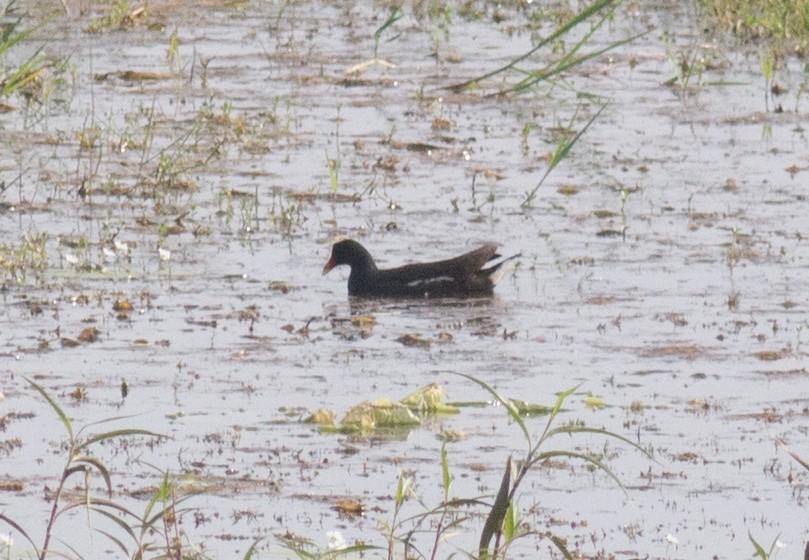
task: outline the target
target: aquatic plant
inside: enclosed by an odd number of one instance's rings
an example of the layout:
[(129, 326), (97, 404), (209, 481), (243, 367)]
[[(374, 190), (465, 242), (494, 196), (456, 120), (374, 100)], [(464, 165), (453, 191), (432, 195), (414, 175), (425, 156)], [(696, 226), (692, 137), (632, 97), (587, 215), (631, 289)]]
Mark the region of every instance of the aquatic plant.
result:
[[(177, 498), (177, 490), (165, 472), (162, 482), (151, 497), (143, 514), (137, 514), (119, 502), (112, 500), (113, 489), (110, 469), (101, 459), (91, 453), (91, 448), (98, 444), (135, 436), (159, 439), (166, 436), (144, 429), (124, 428), (93, 434), (85, 434), (85, 430), (93, 425), (120, 420), (120, 418), (112, 418), (86, 426), (76, 430), (62, 408), (42, 386), (26, 378), (27, 383), (42, 396), (56, 414), (66, 431), (67, 440), (60, 448), (66, 450), (65, 463), (55, 489), (49, 493), (52, 504), (49, 516), (45, 526), (42, 544), (38, 546), (30, 533), (6, 513), (0, 513), (0, 521), (13, 528), (32, 546), (38, 559), (43, 560), (49, 556), (59, 556), (65, 558), (82, 558), (67, 542), (68, 552), (54, 549), (51, 544), (56, 537), (58, 520), (65, 514), (77, 508), (85, 508), (91, 529), (91, 513), (97, 514), (119, 529), (121, 534), (115, 534), (95, 526), (95, 531), (105, 536), (119, 548), (127, 557), (142, 557), (145, 552), (160, 549), (169, 557), (182, 558), (182, 542), (179, 536), (178, 518), (182, 512), (176, 506), (191, 494)], [(107, 492), (108, 498), (94, 496), (91, 484), (93, 475), (100, 476)], [(76, 475), (82, 479), (80, 496), (73, 497), (68, 491), (67, 483), (75, 479)], [(133, 547), (127, 546), (122, 537), (130, 537), (134, 543)]]
[(29, 274), (33, 275), (38, 283), (43, 281), (48, 262), (46, 246), (48, 238), (47, 234), (39, 232), (29, 232), (22, 237), (18, 244), (10, 244), (0, 243), (0, 286), (4, 286), (10, 282), (22, 287), (27, 284)]
[(378, 55), (378, 49), (383, 33), (402, 17), (401, 7), (397, 6), (393, 6), (389, 8), (389, 15), (383, 23), (374, 33), (374, 59), (377, 59)]
[[(507, 456), (499, 489), (492, 503), (485, 497), (461, 498), (451, 496), (451, 478), (445, 441), (440, 450), (440, 463), (443, 494), (438, 505), (430, 506), (416, 495), (411, 477), (400, 474), (394, 499), (393, 512), (390, 521), (381, 521), (382, 532), (387, 544), (387, 558), (408, 557), (439, 558), (447, 556), (439, 550), (451, 532), (469, 531), (468, 522), (474, 518), (486, 518), (480, 534), (478, 550), (467, 556), (480, 559), (506, 558), (509, 548), (517, 539), (533, 534), (549, 539), (565, 558), (573, 558), (563, 538), (548, 531), (539, 533), (520, 520), (519, 510), (515, 505), (521, 486), (528, 475), (539, 468), (546, 461), (562, 459), (578, 460), (606, 474), (624, 489), (620, 479), (598, 455), (564, 449), (548, 449), (549, 441), (560, 436), (589, 434), (617, 440), (639, 451), (651, 459), (651, 455), (643, 448), (625, 437), (604, 428), (589, 427), (580, 422), (555, 425), (564, 403), (580, 386), (561, 392), (552, 408), (541, 410), (549, 416), (544, 428), (538, 437), (533, 437), (526, 424), (525, 403), (502, 396), (486, 382), (469, 375), (453, 372), (478, 384), (496, 400), (507, 412), (510, 420), (520, 428), (527, 444), (527, 452), (518, 460)], [(404, 516), (404, 504), (409, 499), (416, 499), (424, 510), (411, 516)], [(431, 533), (431, 551), (422, 550), (415, 537)], [(401, 546), (402, 554), (396, 554)]]
[(551, 157), (545, 172), (533, 189), (527, 192), (521, 205), (524, 208), (530, 207), (535, 199), (538, 191), (551, 172), (566, 158), (573, 147), (606, 107), (606, 103), (601, 107), (574, 136), (573, 133), (573, 128), (580, 109), (582, 106), (580, 103), (567, 126), (563, 129), (563, 133), (559, 139), (555, 149)]

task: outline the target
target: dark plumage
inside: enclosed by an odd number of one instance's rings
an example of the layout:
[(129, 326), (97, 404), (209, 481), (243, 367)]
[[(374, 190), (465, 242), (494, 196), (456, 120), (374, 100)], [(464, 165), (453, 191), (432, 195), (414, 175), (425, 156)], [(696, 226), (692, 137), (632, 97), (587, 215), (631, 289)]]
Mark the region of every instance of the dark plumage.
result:
[(391, 269), (378, 269), (372, 256), (360, 243), (352, 240), (342, 240), (333, 245), (330, 257), (323, 270), (323, 275), (339, 265), (348, 265), (351, 270), (348, 281), (348, 293), (352, 296), (379, 297), (463, 297), (492, 295), (494, 286), (503, 271), (502, 264), (520, 255), (515, 255), (493, 263), (487, 268), (483, 268), (486, 264), (502, 257), (497, 252), (497, 244), (488, 243), (470, 252), (454, 258), (436, 262), (411, 264)]

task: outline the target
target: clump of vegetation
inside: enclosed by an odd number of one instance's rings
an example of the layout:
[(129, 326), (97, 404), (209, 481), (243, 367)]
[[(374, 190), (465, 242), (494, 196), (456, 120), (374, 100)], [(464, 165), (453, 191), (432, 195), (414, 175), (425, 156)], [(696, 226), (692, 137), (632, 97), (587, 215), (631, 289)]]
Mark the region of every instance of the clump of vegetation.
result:
[(792, 51), (803, 56), (809, 55), (809, 0), (703, 0), (703, 4), (710, 13), (715, 16), (723, 27), (730, 30), (744, 40), (750, 41), (762, 39), (773, 41), (775, 50), (782, 52)]
[(32, 27), (23, 29), (21, 25), (22, 17), (15, 9), (16, 2), (13, 0), (4, 6), (0, 6), (0, 99), (9, 95), (35, 81), (43, 69), (49, 65), (42, 53), (42, 46), (31, 55), (19, 64), (12, 64), (7, 67), (7, 58), (10, 50), (30, 36), (39, 26)]
[(41, 233), (29, 233), (24, 236), (18, 244), (8, 244), (0, 243), (0, 285), (5, 285), (10, 282), (19, 285), (26, 285), (29, 275), (33, 275), (39, 282), (43, 281), (43, 276), (47, 268), (47, 254), (46, 250), (47, 234)]
[(141, 5), (134, 8), (130, 7), (126, 0), (118, 0), (112, 4), (104, 15), (92, 21), (85, 30), (89, 33), (101, 33), (132, 28), (137, 25), (142, 24), (148, 19), (145, 6)]
[[(443, 548), (452, 536), (475, 534), (476, 528), (481, 525), (477, 550), (466, 552), (468, 557), (488, 560), (507, 558), (509, 550), (519, 539), (532, 535), (550, 541), (565, 558), (573, 558), (564, 538), (549, 531), (537, 529), (521, 518), (517, 501), (520, 489), (526, 478), (547, 463), (569, 460), (584, 462), (589, 468), (602, 471), (622, 487), (619, 477), (606, 465), (602, 453), (585, 452), (562, 448), (549, 448), (551, 440), (578, 435), (592, 435), (617, 440), (650, 456), (642, 447), (626, 438), (603, 428), (587, 426), (580, 421), (558, 424), (557, 420), (564, 403), (579, 387), (561, 393), (552, 407), (527, 407), (524, 401), (506, 398), (485, 382), (464, 374), (458, 374), (478, 384), (505, 409), (511, 421), (519, 427), (527, 443), (527, 452), (518, 460), (507, 456), (498, 492), (493, 497), (456, 497), (451, 494), (452, 479), (447, 448), (451, 438), (444, 438), (440, 454), (442, 493), (431, 506), (432, 498), (418, 495), (415, 479), (404, 474), (399, 475), (390, 519), (380, 521), (385, 547), (374, 547), (364, 542), (325, 551), (319, 550), (307, 539), (291, 539), (285, 535), (276, 536), (284, 546), (296, 553), (301, 558), (334, 558), (343, 553), (355, 552), (362, 549), (383, 548), (387, 550), (387, 558), (441, 558), (449, 556)], [(442, 413), (446, 408), (440, 398), (440, 388), (428, 385), (402, 401), (419, 410), (434, 411), (432, 405), (439, 402)], [(526, 417), (537, 413), (545, 414), (549, 417), (539, 437), (533, 437), (526, 424)], [(333, 421), (333, 414), (326, 421)]]

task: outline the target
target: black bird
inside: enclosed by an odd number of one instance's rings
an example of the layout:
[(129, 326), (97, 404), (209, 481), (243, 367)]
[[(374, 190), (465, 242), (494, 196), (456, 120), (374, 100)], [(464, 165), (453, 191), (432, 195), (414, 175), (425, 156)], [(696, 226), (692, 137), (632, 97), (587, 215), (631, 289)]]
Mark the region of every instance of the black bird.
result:
[[(494, 286), (506, 269), (500, 268), (508, 261), (521, 255), (502, 258), (497, 252), (497, 243), (488, 243), (472, 251), (451, 259), (427, 263), (416, 263), (390, 269), (378, 269), (372, 256), (360, 243), (352, 240), (340, 240), (333, 245), (330, 257), (323, 269), (323, 275), (339, 265), (348, 265), (351, 270), (348, 281), (348, 292), (350, 296), (378, 297), (415, 297), (426, 298), (488, 296), (492, 295)], [(488, 263), (492, 264), (487, 268), (482, 268)]]

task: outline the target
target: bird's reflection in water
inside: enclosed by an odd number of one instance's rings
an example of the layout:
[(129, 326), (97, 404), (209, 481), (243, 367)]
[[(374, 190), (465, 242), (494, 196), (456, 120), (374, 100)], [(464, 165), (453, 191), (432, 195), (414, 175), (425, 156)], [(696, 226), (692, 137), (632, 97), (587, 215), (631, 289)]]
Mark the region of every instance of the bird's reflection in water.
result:
[(415, 299), (365, 298), (349, 297), (347, 302), (326, 304), (326, 317), (331, 323), (333, 334), (345, 340), (367, 339), (373, 337), (381, 328), (385, 330), (385, 335), (409, 346), (428, 346), (433, 343), (451, 342), (454, 331), (463, 331), (482, 336), (492, 336), (504, 330), (501, 322), (509, 307), (496, 297)]

